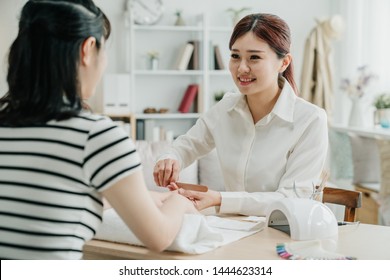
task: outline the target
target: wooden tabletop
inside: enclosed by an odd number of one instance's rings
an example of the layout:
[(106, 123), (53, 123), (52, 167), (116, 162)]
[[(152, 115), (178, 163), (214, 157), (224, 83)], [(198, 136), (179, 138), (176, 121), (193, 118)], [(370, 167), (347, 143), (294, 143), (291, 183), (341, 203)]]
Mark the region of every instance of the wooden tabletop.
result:
[[(262, 259), (267, 260), (280, 259), (276, 252), (276, 243), (293, 242), (286, 233), (267, 227), (265, 229), (255, 234), (203, 254), (195, 255), (166, 251), (158, 253), (148, 250), (147, 248), (125, 244), (96, 240), (92, 240), (86, 243), (84, 247), (84, 259), (91, 259), (96, 260), (103, 259), (107, 260), (112, 259), (170, 260), (239, 260), (245, 260)], [(356, 225), (339, 226), (339, 237), (337, 243), (337, 252), (347, 256), (350, 256), (365, 260), (390, 260), (390, 227), (364, 224)]]

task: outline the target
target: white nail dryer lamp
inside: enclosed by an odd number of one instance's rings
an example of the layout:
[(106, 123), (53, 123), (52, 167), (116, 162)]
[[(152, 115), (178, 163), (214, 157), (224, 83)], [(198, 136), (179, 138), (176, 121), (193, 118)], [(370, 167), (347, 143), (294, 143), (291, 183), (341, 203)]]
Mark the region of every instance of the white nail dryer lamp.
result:
[(266, 224), (270, 227), (280, 230), (289, 234), (291, 239), (300, 241), (318, 239), (331, 239), (337, 241), (338, 235), (338, 226), (336, 218), (333, 212), (324, 204), (314, 200), (303, 198), (283, 198), (272, 203), (267, 210), (267, 220)]

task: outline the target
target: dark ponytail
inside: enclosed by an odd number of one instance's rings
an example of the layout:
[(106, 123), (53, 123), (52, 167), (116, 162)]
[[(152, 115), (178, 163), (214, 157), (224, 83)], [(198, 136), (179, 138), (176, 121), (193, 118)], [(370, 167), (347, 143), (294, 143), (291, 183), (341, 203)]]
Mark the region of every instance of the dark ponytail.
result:
[(78, 68), (80, 57), (80, 48), (85, 39), (92, 36), (96, 39), (97, 48), (100, 48), (102, 38), (108, 38), (110, 31), (110, 25), (108, 19), (90, 0), (58, 1), (27, 1), (21, 12), (19, 23), (19, 31), (17, 37), (10, 48), (8, 61), (9, 65), (7, 79), (9, 89), (5, 96), (0, 99), (0, 125), (27, 125), (43, 123), (53, 119), (59, 120), (66, 119), (79, 114), (83, 106), (80, 91), (80, 84), (78, 80)]

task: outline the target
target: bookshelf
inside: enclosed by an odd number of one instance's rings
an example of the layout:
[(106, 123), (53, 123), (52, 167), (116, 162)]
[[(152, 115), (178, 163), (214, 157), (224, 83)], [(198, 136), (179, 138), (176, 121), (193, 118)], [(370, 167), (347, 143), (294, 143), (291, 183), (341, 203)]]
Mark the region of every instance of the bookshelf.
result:
[[(234, 90), (235, 87), (228, 70), (229, 53), (228, 44), (232, 28), (220, 27), (209, 27), (207, 14), (200, 14), (196, 16), (195, 24), (190, 26), (150, 25), (137, 25), (130, 20), (126, 32), (126, 40), (127, 44), (126, 71), (129, 81), (129, 91), (126, 100), (129, 104), (129, 111), (134, 117), (135, 126), (148, 120), (153, 120), (156, 125), (174, 131), (174, 137), (184, 133), (192, 126), (202, 113), (214, 104), (214, 92), (222, 90)], [(199, 41), (198, 56), (198, 62), (199, 68), (195, 70), (178, 70), (175, 66), (181, 48), (190, 41)], [(178, 109), (189, 84), (198, 84), (198, 92), (195, 106), (187, 113), (180, 113)], [(225, 70), (217, 70), (211, 69), (211, 49), (212, 45), (218, 45), (221, 51), (221, 55), (225, 66)], [(158, 69), (150, 69), (147, 52), (159, 52)], [(158, 114), (144, 114), (145, 108), (155, 108), (157, 111), (162, 108), (168, 109), (168, 113)], [(135, 128), (136, 139), (140, 139), (139, 131)], [(111, 109), (109, 115), (114, 111)], [(198, 108), (196, 112), (193, 108)]]

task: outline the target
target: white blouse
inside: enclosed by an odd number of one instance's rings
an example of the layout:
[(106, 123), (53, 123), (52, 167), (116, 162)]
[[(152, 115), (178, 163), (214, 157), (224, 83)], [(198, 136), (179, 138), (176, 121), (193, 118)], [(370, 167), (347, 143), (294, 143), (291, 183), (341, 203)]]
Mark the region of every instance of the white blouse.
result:
[[(227, 93), (224, 98), (202, 116), (188, 132), (175, 140), (170, 150), (159, 158), (176, 158), (179, 162), (182, 169), (194, 161), (216, 148), (222, 171), (226, 192), (221, 192), (222, 202), (219, 213), (235, 213), (247, 215), (265, 215), (269, 204), (273, 201), (285, 197), (309, 197), (312, 190), (312, 184), (318, 181), (326, 159), (328, 144), (328, 136), (327, 117), (324, 110), (296, 96), (290, 84), (285, 80), (282, 91), (272, 111), (254, 125), (244, 94)], [(296, 186), (295, 192), (293, 187), (294, 181)]]

